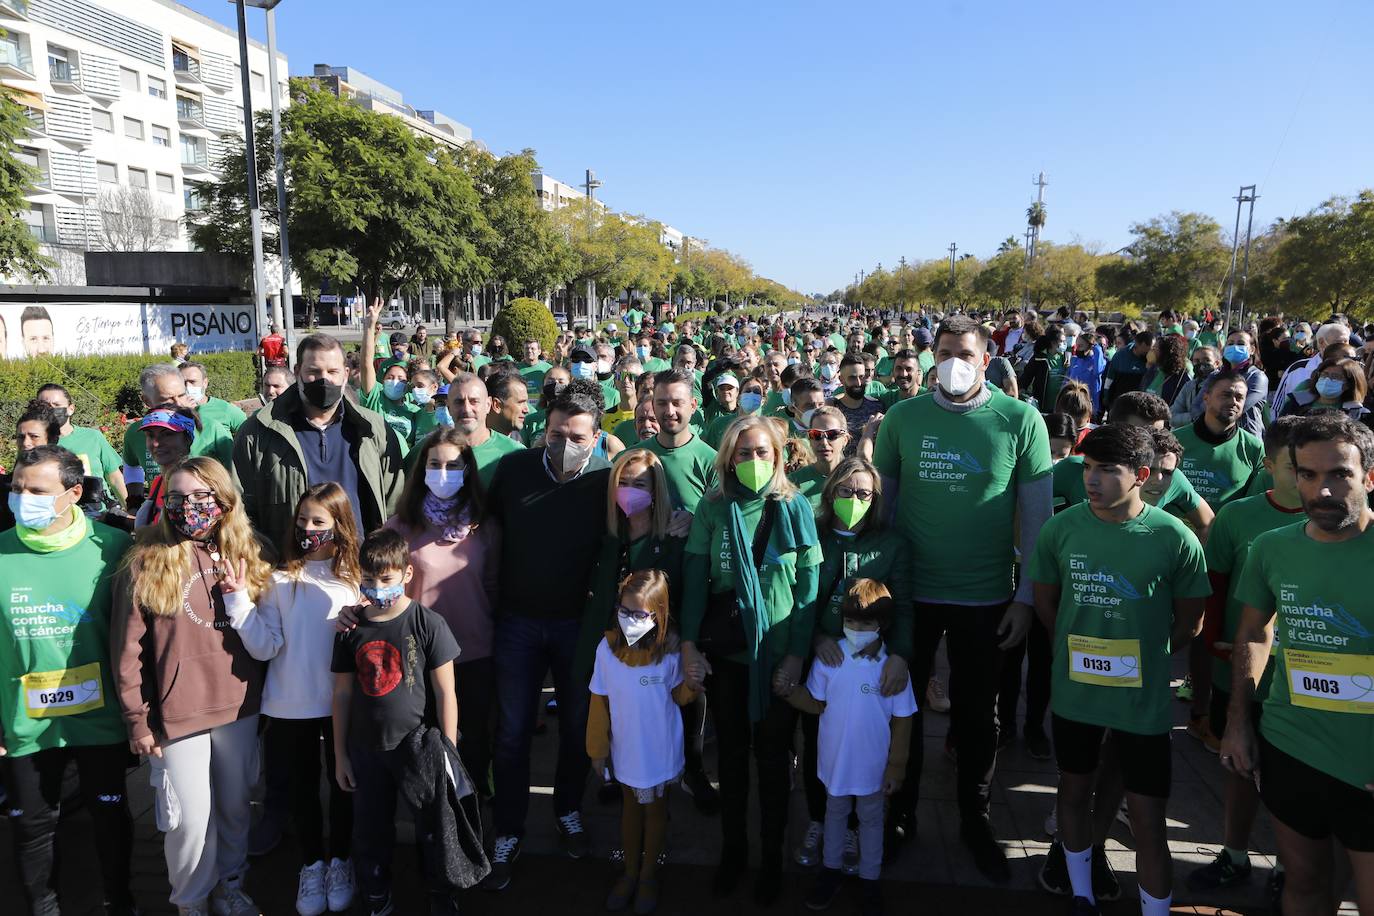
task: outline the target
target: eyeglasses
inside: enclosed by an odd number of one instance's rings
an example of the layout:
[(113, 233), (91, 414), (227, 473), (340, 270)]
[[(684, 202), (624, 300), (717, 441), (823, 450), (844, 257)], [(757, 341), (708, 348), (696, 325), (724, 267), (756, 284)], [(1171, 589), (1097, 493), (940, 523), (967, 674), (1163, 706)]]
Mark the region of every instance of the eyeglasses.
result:
[(189, 502), (193, 505), (202, 506), (216, 503), (216, 495), (212, 492), (204, 489), (185, 494), (169, 494), (165, 499), (165, 507), (175, 510)]
[(811, 429), (807, 431), (807, 438), (813, 441), (827, 440), (828, 441), (834, 441), (847, 435), (847, 431), (842, 429), (831, 429), (827, 430)]
[(864, 501), (871, 500), (874, 494), (874, 490), (864, 489), (857, 489), (844, 485), (840, 485), (835, 488), (835, 495), (840, 498), (852, 498)]
[(652, 613), (647, 611), (628, 608), (622, 604), (617, 604), (617, 612), (631, 618), (638, 620), (644, 620), (653, 617)]

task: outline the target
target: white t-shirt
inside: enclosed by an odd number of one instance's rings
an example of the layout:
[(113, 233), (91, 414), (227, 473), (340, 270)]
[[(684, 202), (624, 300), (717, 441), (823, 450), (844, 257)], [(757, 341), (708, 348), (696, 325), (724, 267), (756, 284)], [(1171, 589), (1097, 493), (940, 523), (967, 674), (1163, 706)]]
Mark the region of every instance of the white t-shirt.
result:
[(838, 644), (844, 657), (840, 666), (831, 668), (818, 660), (812, 664), (806, 687), (811, 696), (826, 705), (819, 722), (818, 775), (830, 796), (867, 796), (881, 790), (891, 742), (890, 721), (893, 717), (912, 716), (917, 708), (909, 679), (903, 691), (892, 697), (883, 697), (879, 687), (880, 674), (887, 654), (881, 650), (875, 659), (852, 657), (855, 649), (843, 638)]
[(334, 621), (342, 607), (358, 604), (358, 591), (333, 575), (332, 560), (305, 561), (300, 579), (293, 579), (284, 572), (276, 571), (255, 607), (248, 603), (246, 593), (232, 602), (226, 598), (226, 612), (251, 656), (269, 661), (262, 696), (262, 713), (276, 718), (299, 719), (330, 717), (332, 710), (333, 678), (330, 668), (335, 635)]
[(604, 638), (596, 649), (595, 665), (590, 684), (591, 693), (608, 697), (611, 723), (611, 755), (615, 777), (621, 784), (638, 789), (650, 789), (678, 778), (685, 766), (681, 714), (671, 694), (683, 681), (679, 654), (668, 652), (657, 664), (634, 667), (619, 661)]

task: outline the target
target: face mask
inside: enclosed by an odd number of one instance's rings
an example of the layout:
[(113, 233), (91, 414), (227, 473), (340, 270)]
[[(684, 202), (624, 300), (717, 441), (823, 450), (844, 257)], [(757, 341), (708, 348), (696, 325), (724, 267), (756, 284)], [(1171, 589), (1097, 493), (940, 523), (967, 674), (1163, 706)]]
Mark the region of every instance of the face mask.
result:
[(650, 356), (651, 348), (647, 346), (640, 346), (635, 349), (637, 354), (641, 360), (645, 360)]
[(608, 376), (612, 371), (612, 363), (608, 360), (602, 359), (598, 359), (595, 365), (596, 374), (603, 377)]
[(786, 365), (790, 366), (800, 364), (800, 359), (793, 357), (788, 357), (786, 363)]
[(1248, 348), (1244, 346), (1232, 344), (1225, 347), (1223, 354), (1226, 360), (1234, 365), (1239, 365), (1249, 360), (1250, 356)]
[(453, 420), (446, 406), (438, 406), (435, 411), (436, 425), (449, 427), (453, 426)]
[(335, 406), (343, 396), (343, 386), (333, 384), (323, 377), (310, 382), (298, 382), (298, 388), (304, 401), (317, 409), (326, 410)]
[(573, 362), (570, 367), (570, 373), (574, 378), (590, 380), (594, 378), (596, 374), (596, 365), (588, 362)]
[(586, 463), (592, 453), (592, 447), (573, 443), (567, 440), (561, 440), (548, 443), (546, 450), (550, 464), (559, 469), (565, 474), (570, 474), (576, 471)]
[(425, 405), (429, 403), (433, 399), (433, 395), (429, 390), (416, 388), (412, 392), (412, 398), (416, 404)]
[(843, 627), (844, 637), (855, 651), (861, 651), (879, 638), (880, 634), (878, 630), (856, 630), (849, 627)]
[(1326, 398), (1332, 398), (1336, 397), (1342, 393), (1345, 387), (1345, 382), (1342, 380), (1322, 377), (1318, 379), (1314, 385), (1319, 395)]
[(1294, 341), (1300, 343), (1305, 343), (1307, 340), (1309, 335), (1305, 332), (1297, 332), (1293, 337)]
[(194, 401), (199, 402), (204, 396), (204, 387), (187, 384), (185, 388), (187, 396)]
[(315, 530), (308, 530), (297, 524), (295, 530), (297, 543), (302, 551), (307, 554), (314, 552), (322, 546), (333, 541), (335, 537), (335, 528)]
[(406, 389), (406, 381), (399, 379), (391, 379), (383, 382), (383, 392), (386, 397), (393, 401), (398, 401), (404, 396)]
[(482, 354), (483, 350), (482, 346), (479, 344), (474, 344), (471, 349), (471, 355), (475, 356), (479, 356)]
[(864, 518), (871, 505), (871, 500), (861, 500), (851, 497), (836, 499), (833, 504), (834, 515), (849, 528), (853, 528), (858, 522)]
[(1187, 340), (1192, 340), (1196, 338), (1198, 332), (1190, 330), (1184, 333)]
[(616, 503), (626, 516), (632, 516), (649, 508), (653, 501), (653, 495), (648, 491), (634, 487), (626, 486), (618, 486), (616, 492)]
[(404, 592), (404, 586), (398, 583), (397, 585), (381, 587), (365, 586), (360, 587), (361, 594), (367, 598), (371, 604), (383, 608), (389, 608)]
[(827, 380), (831, 380), (836, 376), (837, 371), (834, 365), (835, 364), (827, 363), (820, 367), (819, 373), (822, 378)]
[(756, 392), (744, 392), (739, 397), (739, 408), (746, 413), (752, 413), (758, 410), (762, 403), (762, 395)]
[(621, 613), (618, 613), (617, 617), (620, 628), (628, 646), (632, 647), (645, 636), (656, 628), (655, 619), (651, 616), (642, 619)]
[(816, 408), (812, 408), (802, 412), (800, 420), (804, 428), (809, 429), (812, 419), (816, 413)]
[(403, 360), (406, 356), (406, 350), (401, 348), (397, 348), (392, 350), (393, 358)]
[(735, 464), (735, 474), (740, 483), (752, 492), (757, 493), (761, 492), (770, 482), (774, 472), (774, 463), (760, 459), (753, 459)]
[(938, 364), (937, 369), (937, 376), (941, 387), (950, 395), (958, 397), (968, 393), (973, 387), (977, 380), (977, 369), (965, 360), (952, 357)]
[(168, 511), (173, 528), (184, 537), (191, 539), (200, 539), (213, 530), (224, 513), (218, 502), (202, 506), (186, 503), (176, 512)]
[(57, 519), (59, 514), (55, 507), (57, 496), (50, 495), (25, 494), (10, 492), (8, 499), (8, 506), (17, 523), (26, 528), (40, 531), (52, 525)]
[(425, 471), (425, 483), (428, 489), (438, 498), (444, 500), (452, 498), (463, 486), (465, 473), (463, 469), (432, 468)]
[(784, 406), (790, 406), (792, 401), (792, 395), (790, 389), (785, 388), (779, 393)]

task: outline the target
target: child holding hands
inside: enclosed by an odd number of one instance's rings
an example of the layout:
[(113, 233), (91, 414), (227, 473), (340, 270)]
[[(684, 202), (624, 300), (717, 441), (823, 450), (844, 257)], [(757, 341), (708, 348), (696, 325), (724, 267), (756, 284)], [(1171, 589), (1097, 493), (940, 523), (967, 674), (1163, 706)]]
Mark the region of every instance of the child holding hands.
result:
[(910, 683), (898, 695), (884, 697), (878, 683), (887, 653), (879, 646), (875, 652), (870, 644), (881, 639), (881, 629), (891, 619), (894, 603), (886, 586), (872, 579), (857, 579), (851, 586), (842, 605), (844, 638), (838, 643), (844, 657), (838, 668), (813, 662), (805, 687), (798, 686), (789, 694), (788, 701), (803, 711), (819, 715), (818, 775), (827, 792), (822, 872), (805, 900), (808, 907), (819, 911), (831, 905), (842, 883), (841, 863), (847, 823), (851, 810), (857, 810), (860, 838), (860, 874), (863, 916), (879, 916), (883, 910), (878, 880), (883, 856), (884, 800), (900, 787), (905, 771), (916, 704)]
[(622, 910), (633, 900), (635, 914), (652, 913), (658, 901), (657, 860), (667, 836), (667, 785), (677, 781), (684, 768), (682, 719), (677, 707), (692, 702), (697, 690), (684, 679), (675, 637), (669, 633), (669, 592), (667, 575), (653, 568), (629, 574), (620, 584), (617, 612), (618, 629), (608, 631), (597, 648), (590, 687), (591, 693), (587, 732), (587, 751), (598, 773), (604, 773), (608, 756), (623, 792), (622, 839), (625, 856), (625, 873), (615, 884), (607, 900), (608, 910)]

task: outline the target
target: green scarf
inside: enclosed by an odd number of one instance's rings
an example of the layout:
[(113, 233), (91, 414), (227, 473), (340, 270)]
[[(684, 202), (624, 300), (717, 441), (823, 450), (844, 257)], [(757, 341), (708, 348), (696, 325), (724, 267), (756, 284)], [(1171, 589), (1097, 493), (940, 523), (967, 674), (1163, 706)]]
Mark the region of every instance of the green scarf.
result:
[[(752, 538), (748, 536), (744, 518), (737, 499), (730, 499), (730, 535), (734, 558), (735, 591), (743, 619), (743, 627), (749, 655), (749, 711), (751, 724), (762, 720), (771, 700), (771, 673), (768, 668), (769, 658), (760, 656), (770, 624), (770, 620), (759, 572), (753, 561)], [(763, 525), (762, 513), (758, 524)]]
[(25, 547), (37, 553), (49, 553), (67, 549), (74, 546), (85, 538), (89, 530), (90, 525), (89, 521), (77, 505), (73, 504), (68, 511), (72, 518), (71, 524), (52, 534), (46, 535), (37, 530), (16, 524), (15, 530), (16, 534)]

